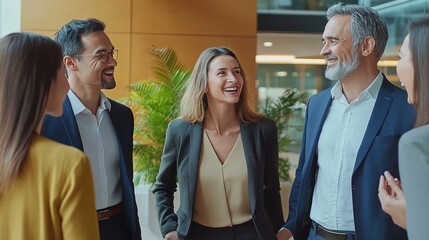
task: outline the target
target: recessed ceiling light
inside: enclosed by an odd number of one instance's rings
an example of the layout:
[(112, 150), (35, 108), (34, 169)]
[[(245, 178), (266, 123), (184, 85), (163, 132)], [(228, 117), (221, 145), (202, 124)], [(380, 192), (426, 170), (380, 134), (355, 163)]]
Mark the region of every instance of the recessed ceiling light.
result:
[(285, 77), (289, 74), (285, 71), (279, 71), (275, 73), (277, 75), (275, 76), (281, 77)]
[(265, 42), (263, 42), (263, 46), (266, 47), (272, 47), (273, 46), (273, 42), (267, 41)]

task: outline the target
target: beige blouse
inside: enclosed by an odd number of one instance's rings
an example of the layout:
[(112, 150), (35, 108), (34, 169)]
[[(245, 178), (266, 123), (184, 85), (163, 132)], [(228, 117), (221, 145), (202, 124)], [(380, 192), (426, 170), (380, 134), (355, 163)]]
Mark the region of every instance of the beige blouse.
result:
[(229, 155), (222, 166), (214, 150), (206, 133), (204, 133), (200, 158), (199, 173), (197, 182), (196, 195), (193, 218), (194, 221), (205, 226), (212, 227), (223, 227), (235, 225), (247, 222), (252, 218), (250, 209), (248, 185), (248, 175), (241, 135), (239, 135)]

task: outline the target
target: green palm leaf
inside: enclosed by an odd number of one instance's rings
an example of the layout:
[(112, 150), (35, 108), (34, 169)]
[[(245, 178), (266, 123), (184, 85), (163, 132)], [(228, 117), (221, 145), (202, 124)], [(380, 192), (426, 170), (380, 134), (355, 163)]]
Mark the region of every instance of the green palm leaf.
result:
[(153, 78), (146, 80), (130, 84), (131, 91), (128, 97), (121, 99), (121, 102), (127, 105), (133, 110), (135, 117), (134, 140), (134, 148), (133, 152), (134, 158), (134, 169), (137, 174), (135, 179), (136, 185), (142, 181), (151, 184), (155, 182), (157, 174), (159, 170), (167, 126), (170, 121), (178, 116), (179, 103), (186, 82), (189, 77), (191, 72), (183, 67), (183, 65), (179, 62), (175, 51), (169, 48), (156, 48), (148, 51), (154, 58), (152, 70)]

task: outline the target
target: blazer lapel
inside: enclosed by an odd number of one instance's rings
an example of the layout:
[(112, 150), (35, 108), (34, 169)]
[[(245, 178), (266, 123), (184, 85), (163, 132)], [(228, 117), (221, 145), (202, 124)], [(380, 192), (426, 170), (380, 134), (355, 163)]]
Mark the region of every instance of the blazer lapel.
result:
[(83, 151), (83, 146), (79, 130), (73, 110), (70, 101), (68, 97), (66, 97), (66, 98), (63, 105), (63, 114), (61, 117), (61, 121), (62, 121), (65, 128), (66, 133), (71, 145)]
[(248, 186), (250, 203), (251, 213), (255, 213), (256, 202), (257, 194), (257, 182), (259, 178), (258, 175), (258, 165), (256, 159), (256, 155), (254, 147), (255, 145), (254, 141), (259, 141), (259, 139), (254, 138), (252, 135), (249, 124), (240, 124), (240, 132), (242, 140), (245, 158), (247, 166), (248, 176)]
[[(190, 134), (189, 157), (188, 165), (189, 167), (188, 171), (189, 183), (189, 196), (195, 196), (199, 164), (200, 155), (201, 149), (201, 145), (203, 134), (203, 125), (202, 123), (199, 123), (195, 124), (190, 124), (189, 129)], [(194, 199), (194, 197), (190, 197), (189, 199)], [(193, 207), (193, 202), (192, 205)]]
[(357, 169), (364, 159), (372, 143), (384, 121), (390, 108), (393, 101), (393, 98), (389, 92), (393, 89), (387, 83), (388, 79), (384, 78), (375, 103), (373, 111), (371, 116), (363, 139), (359, 150), (357, 156), (353, 172)]

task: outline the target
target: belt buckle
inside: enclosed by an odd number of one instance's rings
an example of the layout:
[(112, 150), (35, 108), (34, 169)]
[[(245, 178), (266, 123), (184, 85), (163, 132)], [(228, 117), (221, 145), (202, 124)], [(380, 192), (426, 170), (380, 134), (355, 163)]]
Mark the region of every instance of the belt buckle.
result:
[(106, 220), (110, 218), (111, 217), (106, 216), (108, 217), (102, 217), (102, 214), (105, 213), (109, 212), (109, 209), (107, 209), (103, 210), (97, 211), (99, 221)]

